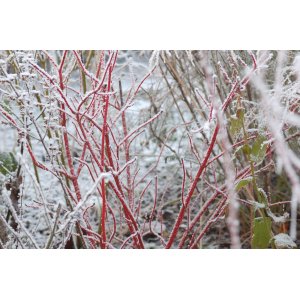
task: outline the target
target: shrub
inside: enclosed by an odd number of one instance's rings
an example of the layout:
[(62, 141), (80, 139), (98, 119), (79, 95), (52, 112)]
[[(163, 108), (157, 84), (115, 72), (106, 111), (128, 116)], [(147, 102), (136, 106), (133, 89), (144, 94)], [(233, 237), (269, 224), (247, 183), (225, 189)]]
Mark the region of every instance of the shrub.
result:
[(1, 248), (157, 248), (246, 247), (259, 248), (276, 247), (278, 234), (287, 234), (290, 223), (291, 241), (296, 239), (297, 204), (299, 200), (298, 160), (298, 84), (299, 60), (296, 52), (206, 51), (155, 51), (151, 53), (134, 51), (1, 51), (0, 56), (0, 100), (1, 132), (9, 134), (5, 157), (0, 156), (3, 185), (0, 225)]

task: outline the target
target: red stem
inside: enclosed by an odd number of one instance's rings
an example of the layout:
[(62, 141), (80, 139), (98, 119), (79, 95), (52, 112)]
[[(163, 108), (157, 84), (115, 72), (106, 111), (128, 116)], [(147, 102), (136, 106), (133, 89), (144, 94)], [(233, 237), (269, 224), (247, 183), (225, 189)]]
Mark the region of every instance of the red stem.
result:
[(189, 204), (195, 189), (197, 185), (198, 181), (206, 166), (206, 164), (212, 152), (214, 146), (216, 142), (216, 140), (219, 130), (219, 125), (217, 125), (215, 129), (207, 151), (203, 161), (199, 168), (197, 173), (192, 184), (186, 197), (184, 201), (184, 205), (182, 205), (178, 216), (170, 236), (166, 246), (166, 250), (167, 249), (171, 248), (172, 244), (173, 244), (178, 232), (180, 224), (182, 223), (186, 209), (187, 208)]

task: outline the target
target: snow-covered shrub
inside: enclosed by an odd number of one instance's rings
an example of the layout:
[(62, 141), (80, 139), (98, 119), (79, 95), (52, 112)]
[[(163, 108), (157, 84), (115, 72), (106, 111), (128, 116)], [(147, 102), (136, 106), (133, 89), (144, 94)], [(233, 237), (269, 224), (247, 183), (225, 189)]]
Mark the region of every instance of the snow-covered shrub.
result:
[(299, 200), (298, 165), (299, 146), (297, 142), (299, 122), (298, 111), (299, 60), (296, 52), (222, 51), (91, 51), (0, 51), (0, 131), (3, 142), (0, 149), (4, 153), (11, 152), (17, 163), (17, 168), (2, 171), (0, 207), (0, 239), (2, 248), (157, 248), (243, 247), (264, 248), (274, 246), (271, 242), (274, 235), (287, 232), (291, 213), (291, 237), (296, 241), (297, 204)]

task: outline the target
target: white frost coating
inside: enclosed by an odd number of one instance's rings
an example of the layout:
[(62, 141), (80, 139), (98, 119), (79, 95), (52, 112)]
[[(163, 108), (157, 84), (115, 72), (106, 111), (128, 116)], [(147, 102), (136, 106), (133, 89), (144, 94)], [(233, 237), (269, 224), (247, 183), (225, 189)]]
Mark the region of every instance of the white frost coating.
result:
[(136, 155), (134, 158), (129, 161), (120, 169), (116, 171), (112, 171), (112, 174), (118, 176), (131, 164), (135, 162), (137, 159)]
[(256, 201), (249, 201), (250, 204), (253, 205), (254, 209), (256, 210), (260, 209), (264, 209), (265, 207), (265, 205)]
[(211, 131), (210, 122), (208, 121), (207, 120), (201, 128), (193, 129), (190, 131), (193, 133), (203, 132), (208, 139), (210, 139), (211, 135)]
[(265, 192), (262, 188), (259, 188), (258, 190), (263, 196), (266, 200), (268, 199), (267, 194)]
[(42, 201), (44, 209), (45, 215), (45, 219), (47, 223), (47, 225), (51, 228), (50, 216), (49, 215), (47, 208), (46, 199), (44, 195), (43, 191), (40, 185), (36, 179), (34, 175), (31, 171), (22, 154), (18, 152), (17, 154), (17, 158), (22, 162), (22, 166), (24, 166), (27, 172), (30, 176), (34, 184), (34, 187), (38, 192)]
[(235, 173), (234, 166), (231, 159), (231, 145), (227, 135), (226, 126), (226, 119), (224, 114), (220, 110), (217, 116), (219, 121), (220, 127), (219, 141), (222, 146), (224, 153), (224, 163), (226, 179), (225, 182), (227, 190), (227, 194), (229, 213), (226, 222), (229, 230), (231, 242), (231, 248), (235, 248), (237, 249), (241, 248), (240, 236), (239, 235), (240, 231), (239, 214), (239, 203), (237, 200), (237, 195), (235, 189)]
[(300, 55), (297, 55), (294, 60), (294, 66), (295, 70), (297, 73), (298, 77), (300, 77)]
[(93, 188), (93, 189), (92, 193), (94, 191), (98, 184), (101, 180), (102, 179), (104, 179), (104, 181), (107, 185), (112, 179), (113, 178), (111, 173), (109, 172), (105, 172), (107, 173), (102, 173), (97, 180), (92, 188)]
[(289, 235), (283, 233), (277, 234), (279, 235), (274, 236), (274, 243), (276, 248), (279, 249), (288, 249), (297, 248), (297, 246)]
[[(264, 81), (263, 74), (257, 73), (258, 76), (252, 77), (252, 82), (261, 95), (260, 104), (267, 123), (266, 123), (274, 140), (274, 143), (277, 161), (276, 171), (279, 172), (284, 168), (284, 169), (291, 184), (292, 193), (291, 202), (291, 218), (290, 235), (293, 240), (296, 240), (297, 224), (297, 207), (300, 202), (300, 181), (297, 174), (297, 170), (296, 166), (300, 165), (300, 161), (297, 155), (291, 155), (292, 150), (286, 142), (283, 133), (282, 122), (281, 122), (285, 109), (282, 103), (282, 90), (284, 89), (283, 64), (286, 59), (286, 52), (280, 52), (277, 64), (274, 89), (273, 93), (270, 94), (268, 87)], [(298, 116), (292, 113), (288, 113), (284, 116), (287, 123), (300, 127)], [(296, 65), (298, 64), (298, 59), (297, 58)]]
[(101, 180), (105, 179), (105, 182), (108, 183), (113, 177), (111, 173), (112, 172), (105, 172), (100, 174), (100, 175), (96, 180), (93, 185), (90, 189), (86, 194), (83, 199), (79, 202), (71, 213), (69, 213), (64, 223), (60, 227), (60, 229), (56, 232), (63, 232), (67, 226), (73, 222), (75, 220), (79, 220), (82, 216), (82, 215), (79, 211), (83, 206), (89, 199), (97, 187)]
[(154, 50), (149, 60), (149, 68), (150, 70), (157, 66), (159, 60), (159, 56), (160, 52), (159, 50)]
[(203, 131), (205, 135), (206, 135), (209, 140), (211, 136), (210, 131), (210, 121), (209, 123), (208, 121), (204, 123), (203, 127)]
[(32, 243), (36, 249), (37, 249), (41, 248), (38, 246), (38, 244), (35, 239), (30, 232), (26, 227), (23, 221), (19, 218), (17, 213), (11, 201), (10, 196), (6, 190), (4, 189), (3, 188), (2, 195), (4, 195), (6, 202), (16, 222), (21, 228), (26, 235)]
[(275, 224), (276, 223), (283, 223), (287, 222), (287, 221), (289, 218), (289, 213), (285, 212), (282, 216), (277, 217), (277, 216), (273, 214), (269, 208), (267, 208), (267, 213), (269, 217), (271, 217)]
[(104, 172), (106, 173), (101, 173), (100, 175), (94, 183), (93, 185), (90, 189), (86, 194), (82, 200), (76, 206), (72, 214), (76, 214), (78, 211), (87, 201), (97, 187), (100, 182), (103, 178), (106, 184), (110, 182), (112, 179), (113, 178), (111, 173), (109, 172)]

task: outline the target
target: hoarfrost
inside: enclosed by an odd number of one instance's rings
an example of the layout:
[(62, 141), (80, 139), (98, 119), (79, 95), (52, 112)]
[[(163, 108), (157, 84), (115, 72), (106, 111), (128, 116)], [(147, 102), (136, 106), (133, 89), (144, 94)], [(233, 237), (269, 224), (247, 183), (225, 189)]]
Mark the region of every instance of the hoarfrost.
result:
[(274, 243), (276, 248), (279, 249), (290, 249), (297, 248), (297, 246), (290, 236), (287, 234), (281, 233), (275, 236), (274, 237)]

